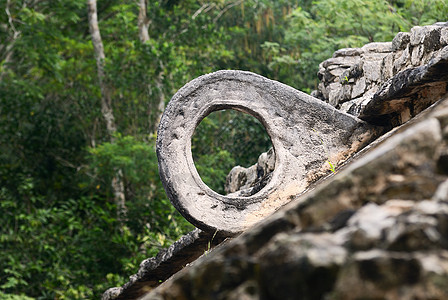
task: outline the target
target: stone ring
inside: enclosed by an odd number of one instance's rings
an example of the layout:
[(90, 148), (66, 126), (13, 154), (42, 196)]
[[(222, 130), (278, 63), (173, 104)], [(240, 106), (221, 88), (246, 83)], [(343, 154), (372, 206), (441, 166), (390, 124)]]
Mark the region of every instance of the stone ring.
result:
[[(196, 78), (188, 83), (175, 94), (167, 106), (159, 125), (156, 149), (158, 158), (160, 177), (170, 201), (186, 219), (199, 228), (208, 231), (217, 231), (225, 235), (233, 235), (238, 234), (275, 211), (307, 188), (316, 173), (328, 171), (328, 161), (340, 161), (369, 142), (371, 138), (372, 126), (350, 115), (341, 112), (324, 102), (283, 84), (249, 72), (241, 71), (219, 71)], [(191, 149), (191, 139), (198, 124), (211, 113), (223, 109), (232, 109), (250, 114), (262, 123), (271, 139), (275, 153), (275, 167), (270, 181), (257, 193), (247, 197), (218, 194), (212, 190), (201, 180), (193, 161)]]

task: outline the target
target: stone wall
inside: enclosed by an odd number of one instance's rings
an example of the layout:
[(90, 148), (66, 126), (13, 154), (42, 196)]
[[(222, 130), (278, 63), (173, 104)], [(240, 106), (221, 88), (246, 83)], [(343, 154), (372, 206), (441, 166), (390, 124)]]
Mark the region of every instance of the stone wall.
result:
[[(103, 299), (372, 299), (448, 299), (448, 168), (448, 30), (447, 23), (438, 23), (431, 26), (413, 28), (410, 33), (399, 33), (391, 43), (372, 43), (358, 49), (343, 49), (336, 52), (333, 57), (321, 64), (319, 75), (322, 81), (314, 95), (336, 107), (374, 124), (380, 124), (391, 130), (358, 153), (329, 176), (304, 193), (293, 197), (289, 203), (239, 236), (219, 244), (225, 238), (196, 230), (156, 257), (143, 262), (139, 271), (124, 287), (111, 289), (103, 295)], [(257, 165), (247, 169), (236, 168), (229, 176), (227, 191), (252, 193), (274, 167), (273, 152), (261, 156)], [(208, 245), (218, 245), (212, 250)]]
[[(381, 115), (395, 113), (400, 115), (396, 118), (376, 118), (378, 123), (392, 122), (393, 126), (401, 124), (408, 120), (439, 99), (446, 93), (447, 83), (446, 85), (447, 74), (443, 69), (448, 67), (446, 62), (448, 55), (448, 23), (437, 23), (431, 26), (413, 27), (410, 32), (401, 32), (396, 35), (392, 42), (376, 43), (371, 43), (359, 48), (351, 48), (341, 49), (335, 52), (332, 58), (326, 60), (320, 64), (318, 76), (321, 81), (317, 90), (311, 94), (344, 111), (368, 120), (375, 120), (372, 116), (373, 112), (365, 112), (366, 107), (377, 98), (382, 101), (395, 102), (396, 108), (379, 113)], [(422, 91), (416, 92), (415, 87)]]
[[(336, 51), (331, 58), (326, 60), (320, 64), (318, 76), (321, 81), (317, 90), (313, 91), (312, 95), (343, 111), (375, 124), (391, 128), (402, 124), (418, 114), (441, 98), (447, 93), (448, 70), (448, 22), (443, 22), (428, 26), (417, 26), (412, 28), (410, 32), (401, 32), (396, 35), (392, 42), (374, 43), (367, 44), (360, 48), (347, 48)], [(257, 191), (257, 187), (274, 167), (266, 167), (266, 154), (262, 154), (257, 164), (248, 168), (238, 166), (231, 170), (226, 181), (226, 192), (233, 193), (241, 190), (248, 195)]]
[(270, 178), (270, 175), (275, 168), (275, 153), (273, 148), (272, 148), (266, 152), (261, 154), (258, 159), (256, 164), (247, 168), (236, 166), (230, 171), (226, 178), (225, 191), (229, 195), (233, 193), (238, 192), (244, 195), (250, 195), (254, 194), (259, 190), (266, 185)]

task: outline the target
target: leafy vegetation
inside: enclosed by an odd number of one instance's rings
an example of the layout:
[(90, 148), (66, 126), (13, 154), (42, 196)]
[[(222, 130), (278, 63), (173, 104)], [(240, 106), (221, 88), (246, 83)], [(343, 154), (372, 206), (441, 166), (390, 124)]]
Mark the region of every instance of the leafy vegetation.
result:
[(232, 110), (222, 110), (211, 113), (208, 117), (204, 118), (197, 128), (192, 140), (192, 150), (193, 158), (199, 174), (204, 182), (215, 191), (221, 194), (225, 194), (224, 188), (226, 176), (234, 166), (239, 165), (244, 167), (248, 167), (256, 163), (260, 154), (269, 150), (272, 146), (271, 140), (262, 124), (255, 118), (250, 115)]
[[(222, 0), (196, 1), (190, 0), (126, 1), (18, 0), (0, 1), (0, 225), (0, 299), (70, 299), (97, 298), (106, 288), (123, 284), (131, 273), (135, 273), (141, 260), (155, 254), (192, 228), (172, 207), (166, 197), (158, 176), (154, 145), (156, 130), (161, 111), (168, 100), (183, 84), (200, 75), (220, 69), (238, 69), (249, 70), (309, 92), (316, 87), (317, 64), (338, 48), (359, 46), (370, 41), (390, 40), (397, 31), (407, 31), (414, 25), (423, 25), (445, 20), (448, 12), (446, 0), (315, 0)], [(194, 157), (198, 170), (211, 187), (222, 193), (223, 177), (234, 164), (250, 165), (269, 142), (263, 128), (252, 121), (231, 113), (226, 116), (211, 116), (202, 122), (193, 140)], [(90, 5), (96, 3), (104, 57), (98, 60), (98, 49), (92, 39)], [(104, 99), (108, 99), (116, 130), (112, 135), (105, 121)], [(117, 212), (121, 204), (127, 210), (123, 218)], [(123, 203), (116, 202), (120, 190)], [(239, 137), (236, 128), (245, 129)]]

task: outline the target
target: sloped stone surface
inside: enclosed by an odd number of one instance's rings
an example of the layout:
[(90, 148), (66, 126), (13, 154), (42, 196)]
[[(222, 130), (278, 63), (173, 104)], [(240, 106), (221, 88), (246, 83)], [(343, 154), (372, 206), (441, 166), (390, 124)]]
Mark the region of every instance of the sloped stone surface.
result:
[[(381, 134), (385, 129), (371, 125), (352, 116), (341, 112), (319, 100), (283, 84), (249, 72), (239, 71), (218, 71), (198, 78), (188, 83), (175, 94), (169, 103), (163, 115), (159, 126), (156, 149), (159, 165), (159, 173), (166, 192), (172, 203), (185, 218), (202, 230), (229, 235), (238, 234), (275, 211), (280, 207), (290, 201), (291, 197), (304, 191), (310, 184), (330, 171), (327, 161), (332, 161), (335, 165), (351, 156)], [(266, 129), (275, 150), (275, 167), (268, 183), (263, 187), (255, 187), (255, 191), (248, 193), (241, 191), (224, 196), (216, 193), (203, 183), (194, 165), (191, 153), (191, 138), (196, 127), (202, 119), (212, 112), (221, 109), (233, 109), (243, 111), (259, 119)], [(246, 174), (254, 177), (258, 170), (255, 166), (251, 173)]]
[[(211, 234), (203, 233), (207, 238), (186, 245), (190, 250), (182, 253), (182, 247), (143, 262), (140, 270), (125, 287), (109, 289), (102, 299), (381, 299), (448, 299), (448, 152), (448, 98), (446, 94), (446, 46), (448, 42), (448, 23), (437, 23), (432, 26), (414, 28), (408, 33), (399, 33), (391, 43), (369, 45), (362, 48), (337, 50), (332, 58), (322, 63), (319, 77), (322, 81), (315, 95), (327, 101), (332, 92), (332, 104), (344, 111), (361, 116), (369, 122), (386, 124), (391, 128), (406, 122), (385, 135), (348, 160), (337, 172), (314, 186), (304, 194), (294, 195), (285, 207), (232, 240), (194, 261), (201, 253)], [(248, 185), (249, 192), (261, 178), (253, 171), (263, 164), (263, 173), (271, 168), (260, 160), (251, 173), (252, 183)], [(165, 280), (189, 262), (192, 262), (157, 288), (151, 278)], [(365, 58), (382, 63), (364, 66)], [(371, 74), (367, 78), (363, 73), (370, 68)], [(240, 170), (241, 175), (249, 170)]]
[(116, 299), (114, 300), (137, 299), (152, 289), (156, 287), (175, 273), (179, 271), (189, 263), (193, 261), (211, 249), (222, 243), (225, 238), (214, 233), (210, 233), (204, 232), (198, 229), (196, 229), (182, 237), (167, 249), (159, 252), (157, 256), (144, 260), (140, 265), (138, 273), (131, 276), (129, 282), (122, 287), (116, 287), (108, 290), (102, 295), (102, 300), (107, 300)]
[(414, 121), (398, 129), (373, 145), (330, 179), (320, 184), (313, 190), (299, 197), (280, 211), (250, 229), (221, 248), (198, 260), (146, 295), (143, 299), (239, 299), (322, 299), (327, 297), (334, 299), (413, 299), (418, 298), (444, 299), (448, 297), (448, 290), (445, 283), (448, 279), (448, 212), (447, 191), (448, 173), (438, 171), (437, 163), (443, 150), (447, 149), (447, 140), (442, 133), (445, 129), (448, 115), (448, 99), (434, 106)]

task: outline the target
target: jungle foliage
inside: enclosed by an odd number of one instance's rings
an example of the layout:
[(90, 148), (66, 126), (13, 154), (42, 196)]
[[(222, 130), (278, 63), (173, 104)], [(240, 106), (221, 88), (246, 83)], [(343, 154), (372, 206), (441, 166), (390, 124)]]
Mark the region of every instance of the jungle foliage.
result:
[[(158, 176), (155, 142), (156, 130), (161, 111), (172, 95), (185, 83), (200, 75), (221, 69), (237, 69), (248, 70), (308, 92), (316, 88), (318, 63), (331, 56), (332, 52), (341, 47), (356, 47), (368, 42), (389, 40), (399, 31), (408, 31), (413, 25), (424, 25), (446, 20), (448, 5), (445, 0), (211, 0), (205, 1), (151, 0), (97, 1), (98, 23), (104, 47), (104, 79), (97, 76), (97, 63), (91, 36), (87, 1), (59, 0), (2, 0), (0, 7), (0, 299), (75, 299), (98, 298), (107, 288), (125, 283), (129, 275), (136, 272), (141, 261), (162, 249), (193, 228), (173, 208), (166, 197)], [(231, 113), (225, 116), (205, 118), (192, 141), (197, 167), (208, 184), (221, 193), (225, 173), (235, 164), (250, 164), (270, 142), (263, 129), (252, 120)], [(107, 87), (117, 131), (112, 134), (107, 130), (101, 103), (104, 92), (100, 83)], [(114, 182), (118, 177), (127, 209), (125, 219), (118, 216)], [(146, 18), (142, 18), (140, 3), (144, 3)], [(148, 38), (142, 38), (141, 28), (147, 30)]]
[(211, 188), (215, 191), (221, 194), (225, 194), (224, 187), (227, 175), (235, 165), (246, 167), (256, 164), (260, 154), (269, 150), (272, 146), (271, 141), (263, 125), (254, 117), (248, 114), (231, 110), (221, 110), (212, 113), (203, 119), (196, 129), (192, 139), (192, 152), (194, 161), (201, 179)]

